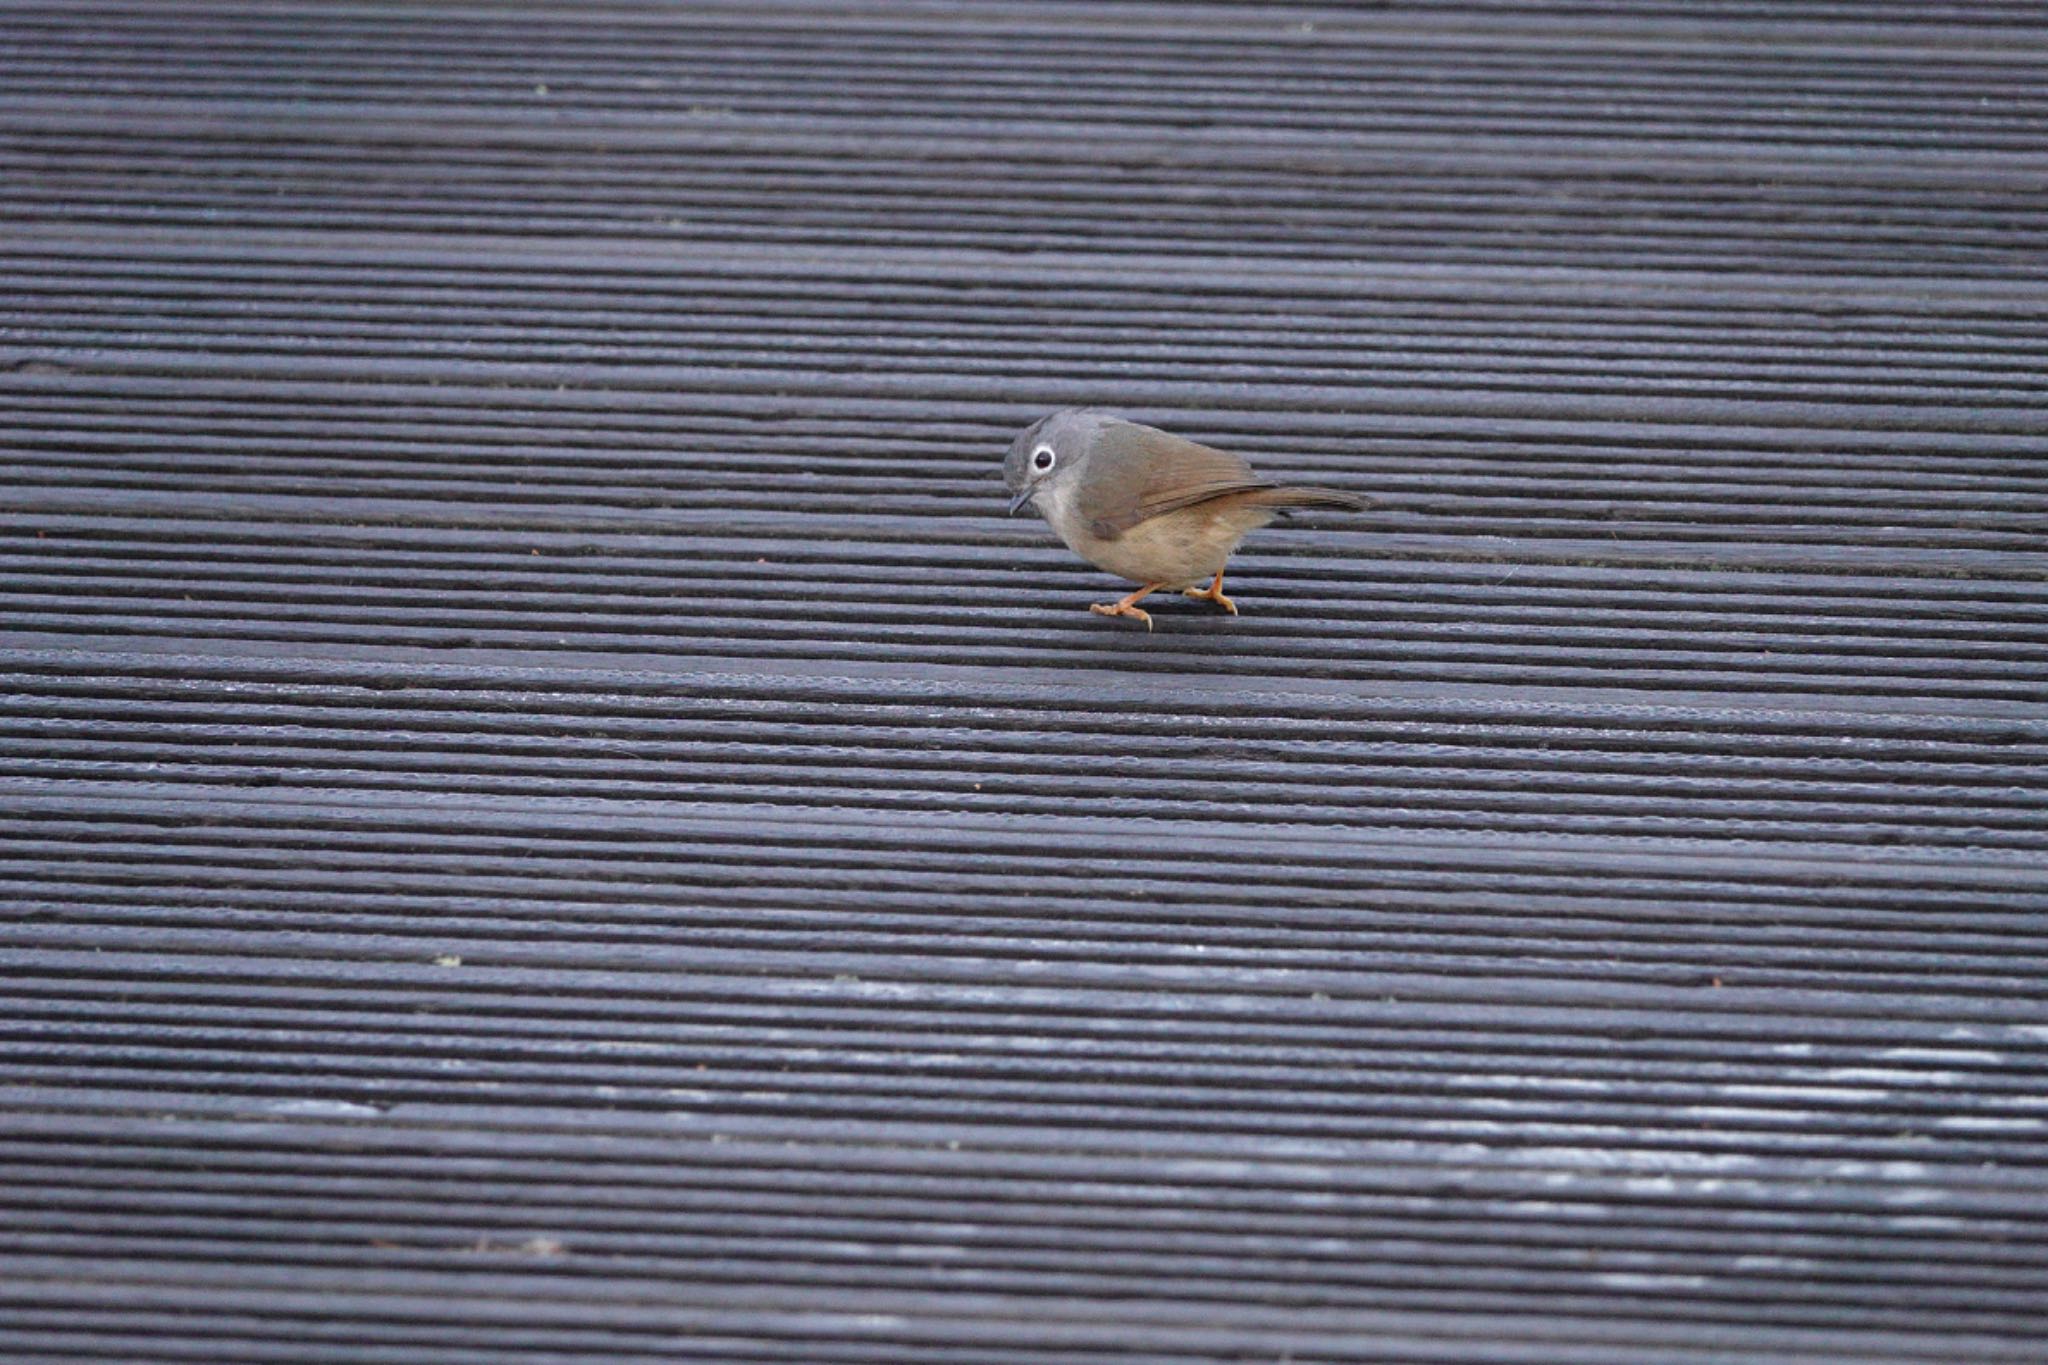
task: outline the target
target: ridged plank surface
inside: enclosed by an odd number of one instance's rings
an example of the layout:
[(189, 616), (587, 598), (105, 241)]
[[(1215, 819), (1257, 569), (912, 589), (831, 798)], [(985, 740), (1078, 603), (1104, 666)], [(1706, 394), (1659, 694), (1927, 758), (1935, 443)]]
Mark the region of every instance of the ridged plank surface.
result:
[[(745, 5), (0, 4), (0, 1352), (10, 1361), (463, 1362), (2035, 1362), (2048, 1326), (2048, 201), (2048, 44), (2033, 5), (1474, 3), (1452, 7), (783, 2)], [(1032, 416), (1076, 402), (1107, 406), (1246, 453), (1264, 470), (1383, 498), (1365, 517), (1305, 516), (1258, 535), (1233, 563), (1240, 618), (1169, 602), (1150, 636), (1083, 612), (1114, 585), (1002, 507), (996, 460)]]

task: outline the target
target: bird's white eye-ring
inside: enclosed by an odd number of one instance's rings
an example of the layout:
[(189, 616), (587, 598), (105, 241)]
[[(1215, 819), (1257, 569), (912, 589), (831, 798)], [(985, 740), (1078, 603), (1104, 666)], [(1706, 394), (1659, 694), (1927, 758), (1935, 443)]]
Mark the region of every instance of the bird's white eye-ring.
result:
[(1048, 446), (1041, 445), (1035, 449), (1033, 456), (1033, 467), (1041, 472), (1049, 471), (1053, 466), (1056, 460), (1056, 455), (1052, 448)]

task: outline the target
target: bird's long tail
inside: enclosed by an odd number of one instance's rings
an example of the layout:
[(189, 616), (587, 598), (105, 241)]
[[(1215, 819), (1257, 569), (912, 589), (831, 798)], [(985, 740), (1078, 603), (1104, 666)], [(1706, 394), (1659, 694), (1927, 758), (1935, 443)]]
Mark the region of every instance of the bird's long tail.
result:
[(1362, 511), (1375, 506), (1374, 500), (1366, 496), (1322, 488), (1292, 486), (1259, 490), (1249, 495), (1249, 500), (1255, 505), (1277, 509), (1316, 508)]

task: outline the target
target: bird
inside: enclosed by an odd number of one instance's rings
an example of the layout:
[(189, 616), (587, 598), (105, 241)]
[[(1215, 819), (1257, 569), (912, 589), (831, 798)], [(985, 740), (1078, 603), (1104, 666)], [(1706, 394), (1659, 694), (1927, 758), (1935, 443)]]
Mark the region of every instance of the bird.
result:
[(1004, 460), (1004, 481), (1011, 495), (1010, 516), (1031, 504), (1070, 548), (1096, 566), (1141, 586), (1117, 602), (1092, 604), (1094, 614), (1140, 619), (1151, 631), (1153, 618), (1136, 604), (1154, 591), (1174, 589), (1238, 615), (1236, 603), (1222, 592), (1225, 560), (1247, 534), (1293, 509), (1318, 508), (1360, 511), (1375, 505), (1370, 497), (1329, 489), (1275, 484), (1258, 476), (1241, 457), (1112, 414), (1084, 409), (1065, 409), (1040, 418), (1015, 438)]

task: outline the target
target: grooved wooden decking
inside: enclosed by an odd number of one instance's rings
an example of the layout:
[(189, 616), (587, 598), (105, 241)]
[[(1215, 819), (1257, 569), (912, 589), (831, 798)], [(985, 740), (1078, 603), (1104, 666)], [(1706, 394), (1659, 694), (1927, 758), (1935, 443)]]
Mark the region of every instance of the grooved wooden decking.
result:
[[(1214, 4), (234, 5), (0, 2), (0, 1355), (8, 1361), (487, 1363), (1415, 1361), (1579, 1365), (2041, 1361), (2048, 1303), (2048, 36), (2037, 5), (1489, 3), (1346, 8)], [(1228, 581), (1243, 617), (1169, 601), (1153, 635), (1084, 611), (1120, 589), (1004, 508), (996, 465), (1014, 429), (1068, 403), (1099, 404), (1243, 451), (1266, 471), (1386, 498), (1366, 517), (1305, 516), (1251, 540)]]

